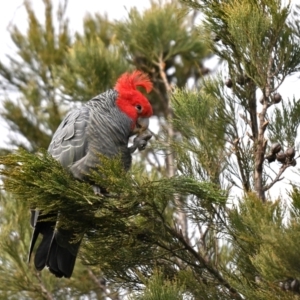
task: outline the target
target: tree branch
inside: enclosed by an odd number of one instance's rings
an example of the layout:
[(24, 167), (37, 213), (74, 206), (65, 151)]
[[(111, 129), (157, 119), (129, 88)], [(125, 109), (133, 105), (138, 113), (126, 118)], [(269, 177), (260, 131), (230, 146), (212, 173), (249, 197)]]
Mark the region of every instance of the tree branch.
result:
[(285, 178), (280, 178), (280, 177), (284, 172), (290, 165), (288, 164), (284, 164), (286, 165), (282, 165), (278, 173), (271, 183), (263, 187), (263, 190), (264, 192), (270, 189), (275, 183), (284, 179)]
[(42, 292), (46, 297), (49, 300), (55, 300), (55, 299), (52, 295), (46, 288), (41, 278), (40, 272), (36, 272), (36, 276), (39, 282), (39, 287), (40, 287)]
[(193, 249), (181, 234), (176, 231), (172, 228), (165, 226), (166, 229), (182, 243), (185, 247), (185, 249), (189, 251), (194, 257), (196, 259), (201, 263), (204, 268), (218, 280), (218, 282), (229, 290), (232, 296), (236, 299), (242, 300), (243, 299), (235, 288), (232, 287), (229, 282), (226, 281), (219, 272), (218, 270), (213, 267), (197, 252)]
[[(156, 63), (159, 68), (159, 73), (162, 80), (164, 84), (166, 91), (166, 117), (169, 122), (173, 116), (172, 110), (170, 104), (170, 99), (169, 95), (171, 91), (171, 87), (167, 79), (165, 71), (165, 63), (163, 59), (163, 55), (161, 52), (158, 63)], [(178, 195), (174, 195), (177, 206), (179, 208), (176, 213), (178, 214), (177, 218), (176, 218), (178, 222), (185, 237), (188, 237), (188, 233), (187, 222), (186, 214), (182, 211), (180, 211), (181, 204)], [(172, 177), (176, 175), (175, 157), (173, 152), (169, 151), (166, 156), (166, 162), (168, 177)], [(175, 134), (172, 124), (169, 123), (167, 127), (168, 140), (168, 144), (171, 144)]]

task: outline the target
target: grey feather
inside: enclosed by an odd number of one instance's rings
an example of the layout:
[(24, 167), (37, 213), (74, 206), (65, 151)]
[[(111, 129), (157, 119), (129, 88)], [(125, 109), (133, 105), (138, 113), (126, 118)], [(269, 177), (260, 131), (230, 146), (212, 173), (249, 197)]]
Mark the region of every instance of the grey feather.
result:
[[(99, 95), (88, 102), (83, 107), (74, 110), (67, 114), (56, 131), (48, 148), (48, 152), (66, 168), (79, 180), (87, 180), (86, 176), (96, 165), (98, 161), (97, 153), (101, 153), (109, 157), (112, 157), (121, 153), (125, 169), (129, 169), (131, 162), (131, 152), (128, 146), (128, 140), (131, 134), (132, 122), (116, 105), (117, 91), (113, 90), (108, 91)], [(31, 219), (31, 223), (34, 228), (30, 249), (29, 260), (38, 236), (40, 233), (44, 236), (36, 251), (35, 258), (35, 265), (38, 270), (42, 270), (46, 265), (50, 271), (58, 277), (70, 277), (73, 271), (77, 254), (81, 242), (71, 243), (74, 234), (71, 230), (67, 231), (56, 227), (56, 222), (41, 221), (48, 216), (44, 216), (37, 211), (33, 211)], [(59, 213), (56, 218), (59, 220)]]

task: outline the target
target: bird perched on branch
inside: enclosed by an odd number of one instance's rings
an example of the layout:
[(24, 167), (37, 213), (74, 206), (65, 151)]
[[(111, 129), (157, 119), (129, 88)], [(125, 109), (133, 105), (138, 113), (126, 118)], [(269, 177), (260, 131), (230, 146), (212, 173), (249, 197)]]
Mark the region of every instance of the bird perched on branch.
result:
[[(145, 134), (149, 124), (149, 118), (152, 114), (152, 108), (148, 100), (136, 87), (143, 87), (148, 94), (152, 89), (152, 84), (147, 75), (139, 71), (135, 71), (131, 73), (124, 73), (117, 81), (115, 87), (97, 96), (89, 101), (83, 106), (70, 112), (63, 120), (53, 136), (48, 152), (78, 179), (84, 181), (88, 180), (87, 176), (95, 167), (99, 160), (97, 152), (112, 158), (120, 154), (125, 169), (129, 170), (131, 163), (131, 154), (138, 148), (142, 151), (152, 134)], [(72, 232), (56, 227), (56, 221), (45, 221), (46, 216), (32, 209), (31, 224), (34, 228), (29, 254), (29, 261), (38, 235), (42, 234), (42, 240), (35, 253), (34, 262), (36, 269), (40, 271), (46, 266), (54, 274), (58, 277), (65, 277), (69, 278), (72, 274), (80, 244), (72, 242)], [(129, 137), (137, 135), (132, 146), (128, 147)], [(101, 193), (101, 188), (93, 186), (95, 193)]]

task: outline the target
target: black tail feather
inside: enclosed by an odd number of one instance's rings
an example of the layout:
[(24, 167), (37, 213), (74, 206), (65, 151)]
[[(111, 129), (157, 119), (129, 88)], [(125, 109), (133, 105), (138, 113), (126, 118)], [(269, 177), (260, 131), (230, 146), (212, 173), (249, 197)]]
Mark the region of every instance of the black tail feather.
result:
[(38, 215), (38, 219), (32, 212), (31, 224), (35, 226), (31, 241), (29, 253), (29, 262), (33, 251), (34, 246), (39, 235), (42, 234), (43, 238), (36, 251), (34, 259), (34, 263), (37, 270), (41, 271), (46, 265), (49, 269), (49, 271), (58, 277), (63, 277), (70, 278), (74, 269), (76, 258), (81, 241), (74, 243), (72, 242), (73, 232), (59, 229), (55, 229), (56, 221), (39, 221), (50, 217)]
[[(46, 266), (47, 258), (50, 246), (51, 246), (51, 242), (53, 238), (54, 234), (53, 226), (47, 228), (49, 229), (49, 230), (43, 233), (41, 232), (42, 231), (38, 232), (43, 234), (43, 238), (36, 251), (34, 259), (34, 262), (36, 269), (40, 271)], [(36, 228), (35, 231), (37, 230)]]
[[(48, 266), (51, 273), (55, 274), (55, 276), (59, 277), (63, 277), (70, 278), (72, 274), (75, 264), (76, 259), (76, 255), (72, 254), (68, 249), (63, 247), (58, 244), (56, 238), (54, 238), (51, 244), (47, 260), (47, 266)], [(78, 248), (79, 250), (80, 241), (78, 244)]]
[(55, 275), (57, 277), (63, 277), (64, 275), (65, 274), (61, 271), (60, 270), (58, 264), (57, 256), (60, 252), (58, 248), (59, 248), (55, 239), (56, 238), (54, 238), (49, 249), (49, 251), (47, 259), (47, 266), (49, 267), (49, 271)]
[(31, 241), (29, 253), (28, 261), (30, 261), (33, 250), (39, 234), (43, 234), (43, 239), (38, 247), (36, 252), (34, 262), (35, 260), (35, 265), (38, 270), (42, 270), (45, 267), (46, 261), (47, 256), (51, 242), (54, 232), (55, 222), (53, 221), (47, 221), (37, 222), (38, 218), (40, 220), (45, 219), (50, 216), (46, 216), (40, 215), (38, 211), (31, 211), (31, 225), (34, 226), (34, 230)]

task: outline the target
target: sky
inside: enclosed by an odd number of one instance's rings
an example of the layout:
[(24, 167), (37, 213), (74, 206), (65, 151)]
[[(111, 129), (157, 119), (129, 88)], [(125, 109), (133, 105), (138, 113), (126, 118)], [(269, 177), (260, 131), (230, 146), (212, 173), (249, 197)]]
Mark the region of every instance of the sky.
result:
[[(128, 10), (134, 6), (138, 8), (136, 9), (143, 10), (151, 5), (149, 0), (128, 0), (124, 1), (116, 0), (97, 0), (89, 0), (79, 1), (69, 0), (66, 14), (69, 17), (71, 33), (82, 30), (82, 22), (85, 15), (89, 13), (92, 14), (98, 12), (102, 14), (106, 13), (111, 20), (126, 18)], [(8, 30), (13, 25), (17, 25), (19, 29), (26, 30), (27, 24), (27, 15), (23, 4), (23, 0), (11, 0), (5, 1), (5, 5), (2, 5), (0, 12), (0, 38), (1, 42), (0, 53), (0, 60), (5, 62), (5, 55), (8, 54), (13, 53), (14, 49)], [(300, 92), (299, 85), (300, 81), (299, 76), (292, 76), (280, 87), (279, 92), (286, 97), (292, 98), (294, 96), (300, 99)], [(32, 6), (37, 15), (43, 20), (44, 10), (43, 0), (31, 0)], [(0, 141), (1, 145), (7, 141), (10, 133), (7, 127), (0, 118)], [(51, 0), (54, 4), (54, 13), (59, 2), (59, 0)], [(287, 178), (293, 177), (292, 173), (288, 171)], [(279, 192), (285, 193), (285, 191), (276, 189), (275, 195)], [(300, 0), (291, 0), (295, 3), (300, 3)], [(300, 164), (300, 158), (297, 163)]]
[[(111, 20), (124, 18), (127, 16), (127, 12), (130, 8), (136, 6), (140, 11), (150, 6), (150, 1), (146, 0), (128, 0), (124, 1), (116, 0), (110, 0), (106, 1), (102, 0), (88, 0), (80, 1), (68, 0), (67, 15), (70, 21), (70, 27), (72, 32), (79, 31), (82, 29), (82, 21), (84, 16), (88, 13), (93, 14), (97, 12), (102, 13), (106, 13)], [(17, 24), (20, 29), (26, 28), (27, 24), (27, 15), (23, 4), (23, 0), (11, 0), (5, 1), (5, 5), (1, 5), (0, 16), (0, 35), (1, 41), (0, 56), (1, 60), (6, 52), (10, 50), (12, 45), (8, 31), (8, 30), (11, 25)], [(31, 3), (34, 10), (42, 19), (44, 14), (44, 6), (42, 0), (31, 0)], [(60, 0), (53, 0), (54, 6), (54, 12)]]

